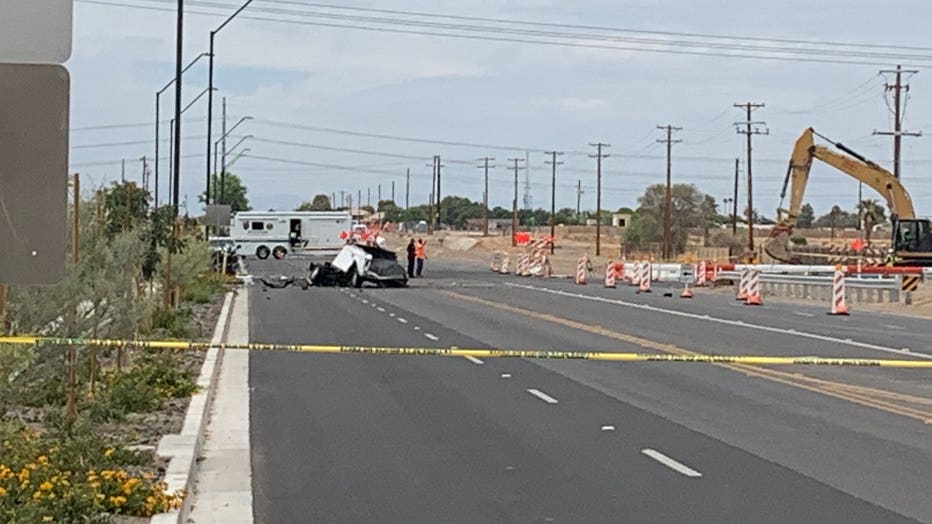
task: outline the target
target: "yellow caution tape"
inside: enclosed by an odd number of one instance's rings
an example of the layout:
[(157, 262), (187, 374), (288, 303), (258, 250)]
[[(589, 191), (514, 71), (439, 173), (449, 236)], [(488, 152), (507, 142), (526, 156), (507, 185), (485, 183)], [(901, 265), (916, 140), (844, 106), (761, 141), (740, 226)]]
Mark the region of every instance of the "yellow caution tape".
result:
[(415, 356), (439, 356), (491, 358), (562, 359), (628, 362), (676, 362), (689, 363), (769, 365), (805, 365), (912, 368), (932, 368), (932, 360), (876, 359), (838, 358), (811, 356), (802, 357), (784, 356), (683, 354), (629, 353), (569, 351), (442, 348), (356, 346), (292, 344), (266, 344), (262, 343), (213, 345), (203, 342), (70, 338), (40, 337), (0, 337), (0, 344), (71, 346), (94, 346), (109, 347), (132, 346), (142, 348), (184, 350), (206, 350), (212, 347), (233, 350), (298, 352), (322, 354), (361, 354)]

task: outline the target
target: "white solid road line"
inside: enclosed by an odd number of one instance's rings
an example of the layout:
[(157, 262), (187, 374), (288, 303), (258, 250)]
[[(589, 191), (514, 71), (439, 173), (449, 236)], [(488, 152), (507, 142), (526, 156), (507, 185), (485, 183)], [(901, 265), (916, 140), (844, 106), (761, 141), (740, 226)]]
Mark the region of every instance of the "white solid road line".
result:
[(475, 364), (479, 365), (483, 365), (484, 363), (483, 361), (477, 358), (470, 355), (466, 355), (465, 358)]
[(702, 477), (701, 473), (665, 455), (655, 450), (648, 448), (640, 450), (643, 454), (680, 473), (688, 477), (695, 478)]
[(425, 333), (424, 335), (425, 337), (434, 341), (438, 341), (440, 339), (434, 335), (430, 333)]
[(409, 322), (405, 319), (406, 318), (399, 317), (396, 319), (400, 322), (405, 324)]
[(536, 389), (528, 389), (527, 391), (534, 396), (544, 401), (549, 404), (557, 404), (558, 400)]
[(734, 320), (662, 308), (645, 304), (633, 303), (619, 300), (573, 293), (536, 286), (517, 284), (506, 282), (506, 286), (592, 301), (640, 309), (648, 311), (665, 313), (670, 315), (748, 328), (768, 332), (789, 334), (800, 337), (849, 345), (888, 353), (903, 354), (907, 353), (918, 358), (932, 359), (932, 354), (904, 351), (900, 349), (847, 339), (821, 335), (814, 333), (749, 323), (738, 320)]

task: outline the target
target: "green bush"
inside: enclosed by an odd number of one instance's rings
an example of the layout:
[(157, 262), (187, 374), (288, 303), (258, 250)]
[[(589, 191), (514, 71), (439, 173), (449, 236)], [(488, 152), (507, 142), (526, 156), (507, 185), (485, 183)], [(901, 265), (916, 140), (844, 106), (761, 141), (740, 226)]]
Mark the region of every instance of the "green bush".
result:
[(95, 421), (121, 420), (126, 413), (147, 413), (163, 408), (166, 400), (174, 398), (186, 398), (194, 394), (198, 388), (196, 382), (184, 368), (183, 362), (171, 353), (148, 352), (140, 355), (130, 368), (119, 373), (114, 370), (106, 371), (101, 378), (101, 388), (97, 396), (83, 404), (84, 412)]
[(226, 285), (224, 276), (220, 274), (212, 272), (208, 272), (200, 275), (189, 285), (185, 292), (183, 299), (186, 301), (201, 304), (211, 303), (215, 296), (225, 291)]
[(154, 311), (152, 319), (153, 329), (156, 335), (163, 334), (168, 337), (181, 339), (190, 337), (193, 331), (190, 319), (191, 312), (189, 308), (181, 306), (176, 309), (166, 308), (158, 308)]
[(807, 240), (804, 236), (798, 235), (794, 235), (789, 238), (789, 241), (795, 245), (807, 245)]

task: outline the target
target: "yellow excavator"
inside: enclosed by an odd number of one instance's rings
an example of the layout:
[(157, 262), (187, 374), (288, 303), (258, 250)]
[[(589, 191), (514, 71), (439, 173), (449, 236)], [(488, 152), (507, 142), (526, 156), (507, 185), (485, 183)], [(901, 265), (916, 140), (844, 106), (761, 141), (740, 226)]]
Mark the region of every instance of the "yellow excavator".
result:
[[(891, 214), (892, 235), (887, 262), (897, 266), (932, 266), (932, 231), (929, 219), (921, 219), (916, 217), (910, 196), (898, 179), (891, 173), (840, 143), (833, 142), (809, 127), (802, 134), (795, 143), (781, 194), (781, 207), (777, 211), (777, 223), (764, 247), (766, 253), (777, 260), (787, 263), (801, 263), (801, 257), (791, 249), (789, 240), (800, 214), (813, 159), (818, 159), (874, 189), (884, 198)], [(815, 135), (831, 143), (844, 154), (814, 143)], [(788, 209), (781, 208), (789, 187), (790, 193)]]

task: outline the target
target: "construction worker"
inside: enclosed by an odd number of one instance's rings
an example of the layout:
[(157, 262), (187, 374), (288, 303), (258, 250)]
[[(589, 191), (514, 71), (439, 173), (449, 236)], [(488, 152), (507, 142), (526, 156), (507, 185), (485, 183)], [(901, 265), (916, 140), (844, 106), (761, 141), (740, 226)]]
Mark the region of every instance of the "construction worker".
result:
[(420, 238), (415, 245), (416, 268), (415, 275), (417, 277), (421, 277), (423, 269), (424, 262), (426, 259), (426, 248), (425, 250), (426, 242)]

